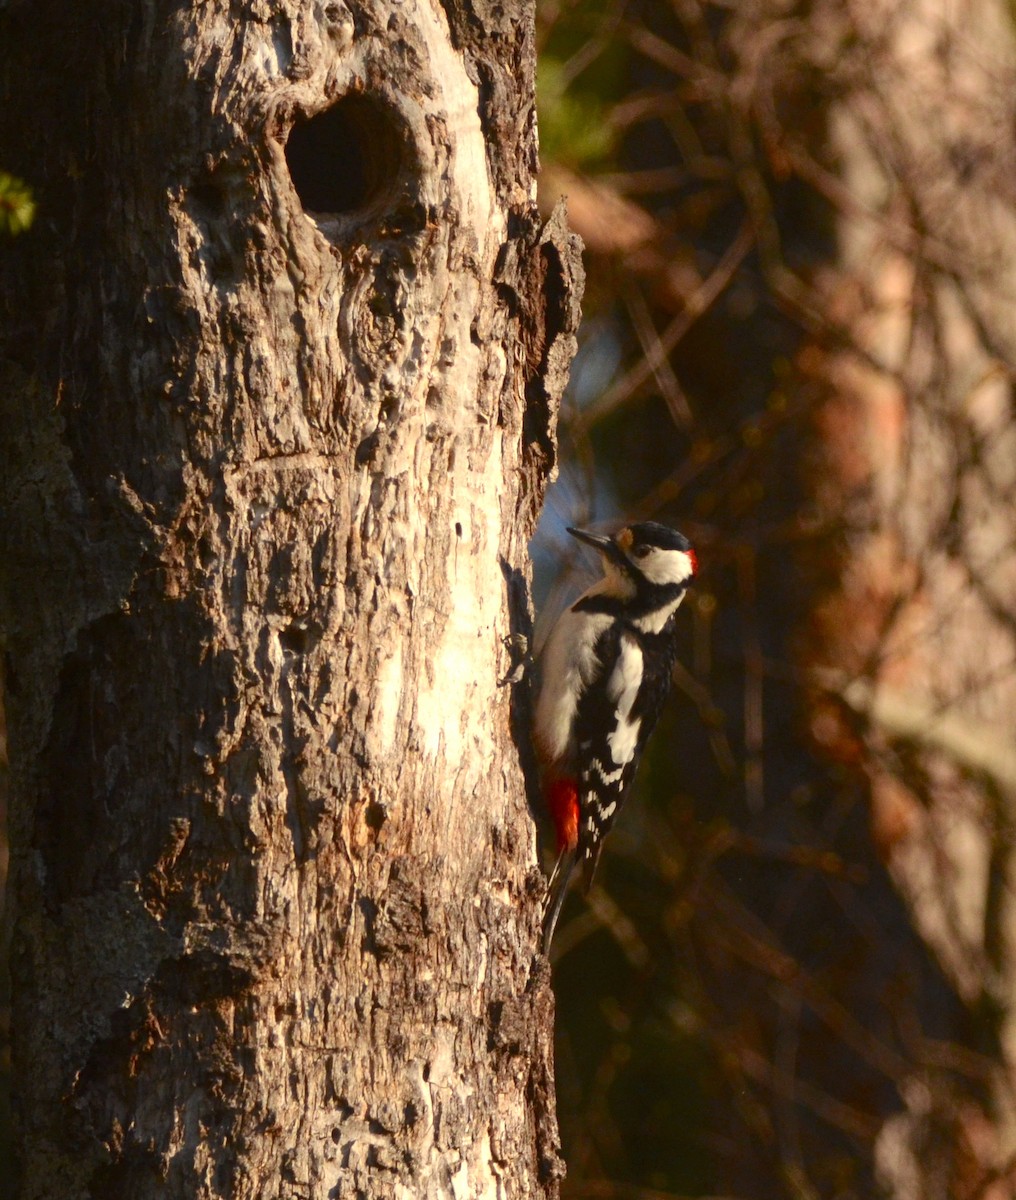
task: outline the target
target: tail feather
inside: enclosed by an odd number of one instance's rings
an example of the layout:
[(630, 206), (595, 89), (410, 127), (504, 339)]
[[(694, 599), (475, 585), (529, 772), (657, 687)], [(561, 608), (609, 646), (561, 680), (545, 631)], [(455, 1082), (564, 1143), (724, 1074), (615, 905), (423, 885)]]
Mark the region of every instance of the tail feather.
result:
[(577, 862), (577, 854), (565, 846), (559, 855), (548, 884), (546, 915), (544, 919), (543, 948), (544, 955), (549, 955), (550, 948), (557, 922), (561, 912), (571, 878)]
[(583, 857), (583, 887), (585, 894), (589, 893), (603, 848), (603, 839), (595, 842), (591, 847), (587, 847)]

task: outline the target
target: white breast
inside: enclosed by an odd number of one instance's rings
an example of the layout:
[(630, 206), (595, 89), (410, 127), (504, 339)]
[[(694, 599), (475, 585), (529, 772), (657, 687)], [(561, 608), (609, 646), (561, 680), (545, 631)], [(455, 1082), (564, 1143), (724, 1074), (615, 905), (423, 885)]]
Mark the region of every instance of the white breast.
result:
[(570, 608), (561, 615), (553, 629), (542, 656), (542, 682), (536, 708), (535, 729), (541, 752), (548, 761), (557, 763), (574, 755), (574, 728), (579, 698), (596, 676), (601, 667), (594, 648), (599, 637), (611, 622), (611, 616), (601, 613), (577, 612)]

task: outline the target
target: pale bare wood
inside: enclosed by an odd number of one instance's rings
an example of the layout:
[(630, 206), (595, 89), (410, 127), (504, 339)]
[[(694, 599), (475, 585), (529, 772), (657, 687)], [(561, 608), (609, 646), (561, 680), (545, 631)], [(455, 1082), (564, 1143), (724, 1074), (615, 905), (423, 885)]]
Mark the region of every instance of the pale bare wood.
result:
[[(502, 637), (529, 624), (527, 544), (555, 458), (554, 423), (577, 328), (582, 266), (560, 213), (543, 230), (535, 207), (532, 14), (527, 6), (372, 2), (109, 6), (100, 19), (59, 2), (11, 7), (4, 145), (37, 152), (37, 188), (50, 198), (35, 241), (7, 279), (3, 498), (9, 549), (2, 563), (12, 756), (15, 1039), (27, 1197), (542, 1197), (556, 1195), (560, 1176), (552, 1071), (552, 997), (539, 943), (541, 876), (526, 789)], [(330, 172), (362, 171), (351, 205), (313, 216), (303, 210), (283, 150), (292, 126), (350, 95), (348, 146), (331, 146)]]

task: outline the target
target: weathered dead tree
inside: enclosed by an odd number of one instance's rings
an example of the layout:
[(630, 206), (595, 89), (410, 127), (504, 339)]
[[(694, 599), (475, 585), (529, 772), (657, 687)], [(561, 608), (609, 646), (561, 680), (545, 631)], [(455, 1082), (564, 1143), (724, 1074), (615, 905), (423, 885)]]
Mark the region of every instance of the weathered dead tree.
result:
[(533, 34), (530, 7), (429, 0), (254, 0), (248, 5), (113, 2), (96, 13), (56, 0), (5, 5), (0, 32), (6, 63), (0, 146), (42, 201), (35, 230), (13, 247), (3, 276), (2, 615), (11, 742), (14, 1034), (25, 1198), (553, 1196), (560, 1172), (553, 1105), (550, 990), (537, 951), (539, 876), (520, 754), (513, 738), (504, 636), (528, 622), (527, 544), (554, 459), (555, 411), (572, 350), (580, 283), (576, 249), (559, 217), (541, 232), (534, 204)]

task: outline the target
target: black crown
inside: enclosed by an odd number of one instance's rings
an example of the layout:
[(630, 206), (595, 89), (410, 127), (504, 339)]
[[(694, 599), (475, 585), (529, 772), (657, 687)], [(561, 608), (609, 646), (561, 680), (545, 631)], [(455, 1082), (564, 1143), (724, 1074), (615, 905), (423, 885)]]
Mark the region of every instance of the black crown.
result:
[(632, 535), (634, 545), (649, 545), (668, 550), (677, 550), (687, 552), (691, 550), (691, 545), (687, 538), (679, 532), (656, 522), (649, 521), (634, 524), (629, 527)]

